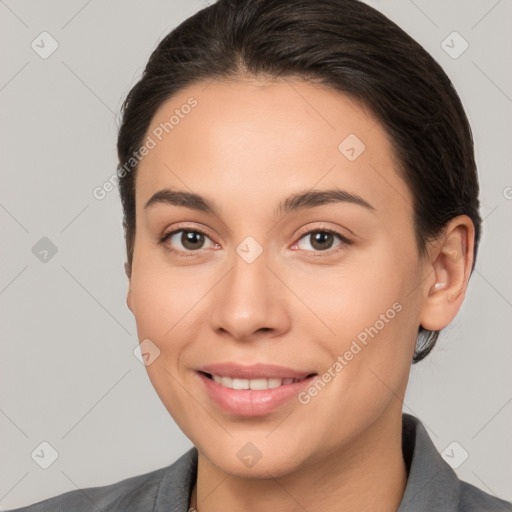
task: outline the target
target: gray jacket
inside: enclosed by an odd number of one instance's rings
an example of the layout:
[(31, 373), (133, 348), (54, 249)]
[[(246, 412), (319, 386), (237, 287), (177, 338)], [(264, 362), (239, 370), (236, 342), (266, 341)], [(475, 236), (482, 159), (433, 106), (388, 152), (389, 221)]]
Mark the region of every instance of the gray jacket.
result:
[[(197, 450), (194, 446), (171, 465), (142, 475), (132, 477), (110, 485), (70, 491), (26, 507), (16, 509), (9, 512), (187, 512), (192, 488), (196, 480), (197, 470)], [(460, 481), (453, 470), (437, 451), (422, 423), (413, 416), (403, 413), (403, 452), (409, 471), (406, 487), (398, 512), (512, 512), (512, 504), (490, 495), (470, 484)]]

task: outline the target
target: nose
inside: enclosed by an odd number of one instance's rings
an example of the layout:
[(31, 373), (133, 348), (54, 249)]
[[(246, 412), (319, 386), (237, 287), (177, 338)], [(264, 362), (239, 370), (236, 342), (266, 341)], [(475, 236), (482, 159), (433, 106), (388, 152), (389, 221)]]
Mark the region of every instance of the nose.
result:
[(251, 263), (237, 253), (233, 255), (231, 268), (213, 290), (213, 303), (210, 320), (213, 329), (219, 334), (225, 337), (230, 337), (238, 341), (249, 341), (264, 337), (277, 337), (290, 330), (289, 292), (286, 294), (286, 287), (278, 277), (273, 269), (267, 253), (264, 252)]

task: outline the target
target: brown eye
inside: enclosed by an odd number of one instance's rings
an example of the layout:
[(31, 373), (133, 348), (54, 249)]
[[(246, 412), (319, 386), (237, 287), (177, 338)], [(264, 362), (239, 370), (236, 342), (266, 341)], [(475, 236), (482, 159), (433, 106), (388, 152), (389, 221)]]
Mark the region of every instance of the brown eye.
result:
[(178, 252), (185, 252), (189, 251), (193, 252), (205, 248), (205, 242), (210, 241), (212, 247), (215, 245), (209, 238), (208, 236), (200, 231), (182, 229), (171, 232), (163, 237), (162, 242), (170, 248)]
[(185, 249), (189, 250), (200, 249), (204, 243), (205, 236), (201, 233), (192, 231), (182, 231), (182, 234), (180, 238), (180, 241)]
[[(345, 237), (337, 233), (327, 230), (315, 230), (307, 233), (302, 236), (296, 245), (299, 249), (307, 251), (327, 252), (334, 247), (351, 243)], [(337, 238), (340, 243), (335, 244)]]
[(310, 237), (312, 247), (316, 250), (320, 250), (330, 249), (334, 242), (334, 234), (327, 232), (318, 232), (309, 235)]

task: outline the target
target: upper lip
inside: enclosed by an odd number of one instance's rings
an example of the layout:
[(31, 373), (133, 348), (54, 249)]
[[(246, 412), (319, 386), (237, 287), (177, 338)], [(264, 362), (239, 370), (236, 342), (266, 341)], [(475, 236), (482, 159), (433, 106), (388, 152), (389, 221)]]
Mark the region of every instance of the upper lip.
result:
[(224, 362), (202, 366), (198, 371), (223, 377), (231, 377), (244, 379), (273, 378), (279, 378), (283, 379), (290, 378), (303, 378), (315, 373), (314, 371), (301, 371), (286, 367), (269, 364), (264, 364), (242, 365), (231, 362)]

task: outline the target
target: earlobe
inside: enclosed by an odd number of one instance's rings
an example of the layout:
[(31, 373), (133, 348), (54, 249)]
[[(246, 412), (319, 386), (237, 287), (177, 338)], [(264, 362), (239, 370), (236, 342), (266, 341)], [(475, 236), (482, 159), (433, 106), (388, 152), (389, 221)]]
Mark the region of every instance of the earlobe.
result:
[(134, 314), (134, 312), (132, 303), (131, 290), (131, 286), (128, 290), (126, 301), (127, 306), (130, 311)]
[(423, 305), (420, 318), (420, 323), (425, 329), (436, 331), (446, 327), (453, 319), (461, 307), (467, 287), (473, 263), (474, 229), (472, 221), (464, 214), (451, 220), (441, 237), (431, 244), (429, 251), (429, 265), (431, 277), (425, 280), (425, 291)]
[(134, 312), (133, 310), (131, 294), (131, 267), (127, 262), (124, 264), (125, 272), (129, 280), (129, 286), (127, 294), (127, 298), (126, 301), (128, 309), (133, 313)]

